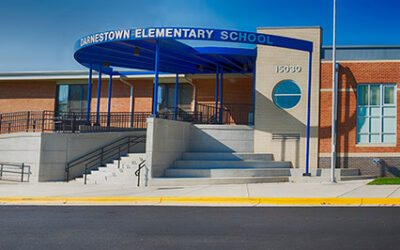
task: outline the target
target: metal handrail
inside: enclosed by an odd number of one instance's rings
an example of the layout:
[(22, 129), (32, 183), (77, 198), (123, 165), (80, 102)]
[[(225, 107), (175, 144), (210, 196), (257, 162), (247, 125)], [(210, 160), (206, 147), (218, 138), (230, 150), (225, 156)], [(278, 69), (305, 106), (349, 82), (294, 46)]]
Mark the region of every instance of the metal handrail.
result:
[[(25, 181), (24, 180), (24, 176), (26, 173), (28, 177), (27, 181), (29, 182), (31, 173), (31, 166), (24, 163), (14, 163), (4, 162), (0, 162), (0, 179), (3, 179), (3, 173), (12, 173), (21, 174), (21, 182)], [(9, 167), (21, 169), (20, 171), (4, 170), (4, 167)], [(27, 167), (27, 172), (25, 172), (25, 170)]]
[(131, 147), (147, 140), (145, 135), (140, 136), (128, 136), (120, 138), (108, 144), (91, 151), (75, 159), (68, 162), (65, 167), (66, 177), (67, 183), (69, 180), (70, 169), (78, 166), (84, 164), (85, 167), (83, 172), (84, 176), (84, 185), (87, 181), (87, 175), (90, 170), (97, 166), (100, 166), (109, 161), (113, 159), (118, 159), (118, 169), (120, 165), (120, 158), (126, 150), (127, 153), (129, 153)]
[(138, 169), (135, 171), (135, 176), (139, 177), (138, 178), (137, 185), (139, 188), (140, 184), (140, 172), (142, 168), (146, 166), (145, 163), (146, 160), (142, 160), (138, 165)]

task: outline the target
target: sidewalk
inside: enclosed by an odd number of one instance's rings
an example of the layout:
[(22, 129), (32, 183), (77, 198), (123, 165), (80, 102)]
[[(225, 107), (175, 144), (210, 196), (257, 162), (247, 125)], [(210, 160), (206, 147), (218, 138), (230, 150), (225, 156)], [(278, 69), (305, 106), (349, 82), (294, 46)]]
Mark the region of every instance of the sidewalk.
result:
[(360, 205), (364, 204), (377, 205), (391, 204), (400, 206), (400, 185), (365, 185), (371, 180), (360, 180), (335, 183), (272, 183), (194, 186), (160, 187), (137, 187), (133, 185), (83, 185), (79, 183), (65, 183), (61, 182), (41, 183), (30, 183), (0, 182), (0, 204), (33, 204), (37, 203), (56, 204), (94, 204), (159, 204), (164, 203), (186, 205), (192, 204), (227, 205), (239, 204), (246, 205), (262, 204), (267, 205), (279, 204), (284, 205), (322, 205), (326, 204), (337, 205)]

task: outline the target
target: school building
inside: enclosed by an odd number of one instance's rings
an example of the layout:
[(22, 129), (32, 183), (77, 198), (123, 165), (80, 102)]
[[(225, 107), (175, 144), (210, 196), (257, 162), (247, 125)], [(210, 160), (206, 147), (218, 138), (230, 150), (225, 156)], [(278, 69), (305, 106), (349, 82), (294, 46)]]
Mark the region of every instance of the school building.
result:
[[(78, 39), (73, 56), (76, 61), (89, 69), (84, 71), (6, 72), (0, 73), (0, 162), (5, 170), (0, 176), (32, 181), (55, 181), (76, 180), (88, 183), (135, 183), (142, 185), (188, 185), (214, 183), (235, 183), (299, 181), (309, 178), (321, 180), (328, 178), (331, 161), (332, 101), (332, 48), (322, 46), (322, 31), (320, 27), (257, 28), (257, 33), (204, 28), (159, 28), (127, 29), (95, 33)], [(338, 46), (336, 71), (338, 82), (336, 179), (341, 180), (367, 178), (378, 176), (400, 176), (400, 147), (397, 86), (400, 79), (400, 46)], [(195, 47), (185, 44), (184, 40), (216, 41), (218, 46)], [(237, 43), (254, 44), (252, 48), (237, 47)]]

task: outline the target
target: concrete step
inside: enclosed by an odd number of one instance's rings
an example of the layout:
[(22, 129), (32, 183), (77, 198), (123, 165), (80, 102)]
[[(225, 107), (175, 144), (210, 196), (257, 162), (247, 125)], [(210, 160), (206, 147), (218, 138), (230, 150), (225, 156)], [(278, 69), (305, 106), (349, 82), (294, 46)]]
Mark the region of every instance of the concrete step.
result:
[(229, 177), (221, 178), (223, 177), (217, 178), (189, 178), (181, 177), (183, 178), (162, 177), (157, 178), (152, 178), (150, 185), (157, 186), (181, 186), (202, 185), (225, 184), (236, 184), (257, 183), (280, 182), (288, 182), (289, 177)]
[(213, 161), (238, 161), (249, 160), (272, 161), (274, 160), (273, 155), (274, 154), (265, 154), (243, 153), (232, 153), (200, 152), (185, 152), (182, 156), (182, 160), (192, 160)]
[(208, 168), (206, 169), (213, 168), (291, 168), (291, 162), (275, 161), (195, 161), (177, 160), (172, 168)]
[(211, 169), (177, 169), (171, 168), (166, 170), (165, 175), (167, 177), (210, 177), (214, 178), (221, 177), (266, 177), (279, 176), (281, 177), (286, 176), (290, 176), (290, 168), (284, 169), (257, 168), (245, 168), (243, 169), (237, 168)]
[(360, 175), (356, 176), (341, 176), (340, 179), (342, 181), (357, 180), (372, 179), (370, 180), (377, 178), (377, 176), (367, 175)]

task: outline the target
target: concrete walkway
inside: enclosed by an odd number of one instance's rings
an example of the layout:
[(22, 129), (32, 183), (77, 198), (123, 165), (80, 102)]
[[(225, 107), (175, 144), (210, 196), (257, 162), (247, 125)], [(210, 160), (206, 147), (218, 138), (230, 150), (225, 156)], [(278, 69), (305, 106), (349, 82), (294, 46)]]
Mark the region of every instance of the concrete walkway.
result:
[(264, 197), (273, 198), (282, 197), (286, 198), (291, 197), (296, 198), (317, 198), (321, 197), (330, 198), (336, 197), (359, 198), (400, 198), (400, 185), (365, 185), (371, 180), (360, 180), (356, 181), (347, 181), (334, 184), (328, 183), (271, 183), (249, 184), (217, 185), (189, 186), (165, 187), (137, 187), (134, 185), (85, 185), (73, 182), (69, 183), (58, 182), (38, 183), (30, 183), (8, 182), (0, 181), (0, 197), (103, 197), (235, 197), (258, 198)]

